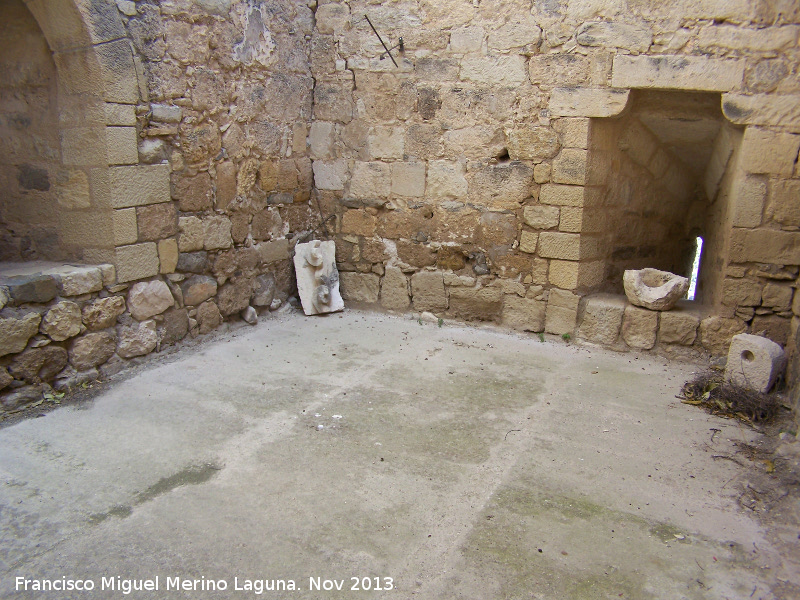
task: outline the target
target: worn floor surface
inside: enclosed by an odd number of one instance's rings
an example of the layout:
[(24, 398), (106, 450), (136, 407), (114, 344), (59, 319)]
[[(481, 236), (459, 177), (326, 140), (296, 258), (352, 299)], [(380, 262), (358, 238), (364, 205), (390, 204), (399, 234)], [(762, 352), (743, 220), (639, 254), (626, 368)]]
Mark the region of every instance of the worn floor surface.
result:
[[(152, 365), (86, 403), (67, 407), (0, 429), (0, 598), (202, 598), (647, 599), (794, 598), (799, 587), (797, 529), (768, 526), (740, 504), (748, 475), (764, 467), (744, 460), (719, 460), (757, 437), (751, 430), (680, 403), (674, 396), (695, 367), (647, 357), (568, 346), (561, 340), (482, 329), (349, 311), (340, 315), (306, 318), (295, 313), (276, 316)], [(91, 580), (94, 591), (32, 592), (43, 581)], [(127, 585), (157, 578), (159, 590), (124, 593)], [(297, 591), (257, 591), (293, 583)], [(385, 590), (354, 591), (352, 577), (362, 586)]]

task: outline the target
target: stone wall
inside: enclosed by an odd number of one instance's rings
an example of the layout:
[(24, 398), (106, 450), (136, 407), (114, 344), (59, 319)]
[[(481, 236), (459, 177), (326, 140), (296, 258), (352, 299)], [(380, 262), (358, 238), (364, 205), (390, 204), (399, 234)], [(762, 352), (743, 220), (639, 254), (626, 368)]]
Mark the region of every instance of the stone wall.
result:
[[(397, 309), (429, 310), (458, 318), (492, 320), (534, 331), (573, 332), (581, 325), (580, 297), (599, 291), (621, 292), (621, 271), (628, 267), (659, 266), (683, 273), (688, 269), (695, 234), (710, 238), (701, 265), (701, 298), (713, 317), (700, 347), (716, 355), (738, 331), (761, 332), (786, 345), (792, 314), (787, 308), (798, 274), (800, 234), (785, 202), (795, 188), (800, 127), (797, 41), (800, 10), (791, 2), (572, 2), (409, 1), (399, 2), (319, 2), (310, 60), (317, 84), (309, 144), (322, 213), (337, 215), (337, 247), (344, 297)], [(402, 35), (405, 52), (396, 51), (397, 67), (386, 57), (364, 14), (393, 46)], [(732, 295), (733, 287), (754, 288), (746, 298)]]
[(21, 0), (11, 0), (0, 5), (0, 89), (0, 199), (0, 261), (14, 261), (46, 258), (57, 259), (65, 257), (58, 243), (58, 206), (56, 191), (61, 172), (58, 126), (56, 69), (47, 44), (36, 22)]

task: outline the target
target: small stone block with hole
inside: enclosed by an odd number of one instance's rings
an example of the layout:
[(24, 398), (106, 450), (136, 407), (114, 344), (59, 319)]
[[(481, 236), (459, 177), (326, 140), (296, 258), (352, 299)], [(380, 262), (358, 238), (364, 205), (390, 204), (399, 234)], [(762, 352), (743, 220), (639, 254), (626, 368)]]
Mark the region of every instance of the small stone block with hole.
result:
[(752, 390), (767, 393), (786, 366), (786, 356), (781, 346), (767, 338), (749, 334), (738, 334), (733, 337), (728, 355), (725, 374), (726, 380)]

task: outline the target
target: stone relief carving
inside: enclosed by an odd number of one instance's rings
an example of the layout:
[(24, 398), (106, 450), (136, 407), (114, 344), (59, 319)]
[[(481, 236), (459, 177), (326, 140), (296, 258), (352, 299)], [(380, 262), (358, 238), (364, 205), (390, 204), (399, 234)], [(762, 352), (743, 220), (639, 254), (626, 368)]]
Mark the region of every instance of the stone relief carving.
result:
[(339, 291), (339, 275), (335, 263), (335, 241), (314, 241), (296, 245), (294, 261), (298, 291), (305, 315), (310, 315), (340, 311), (345, 307)]

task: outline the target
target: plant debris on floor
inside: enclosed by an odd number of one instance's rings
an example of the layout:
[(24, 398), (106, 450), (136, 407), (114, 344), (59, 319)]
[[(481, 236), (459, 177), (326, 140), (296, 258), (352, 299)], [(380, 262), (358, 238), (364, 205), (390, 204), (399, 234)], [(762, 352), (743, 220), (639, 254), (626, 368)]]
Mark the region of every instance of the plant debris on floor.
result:
[(764, 393), (752, 390), (726, 380), (722, 373), (707, 372), (699, 375), (684, 384), (679, 397), (682, 403), (701, 406), (713, 414), (731, 418), (737, 418), (748, 423), (757, 423), (764, 424), (769, 422), (777, 416), (782, 406), (780, 396), (774, 393)]

